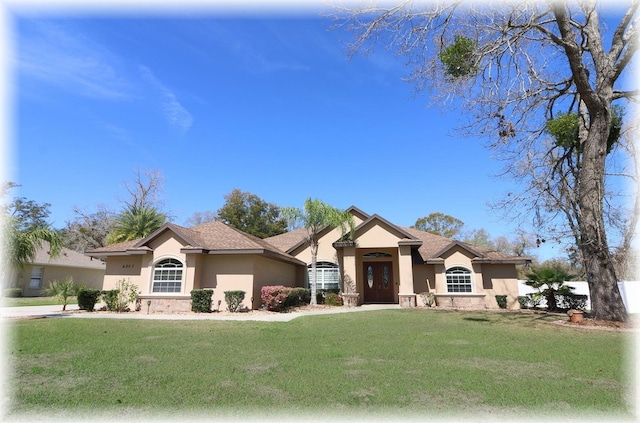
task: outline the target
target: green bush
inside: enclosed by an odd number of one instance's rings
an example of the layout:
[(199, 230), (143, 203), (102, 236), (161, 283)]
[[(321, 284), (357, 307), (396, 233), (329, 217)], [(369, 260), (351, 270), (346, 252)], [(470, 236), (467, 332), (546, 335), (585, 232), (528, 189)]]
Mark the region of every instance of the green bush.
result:
[(321, 290), (317, 290), (316, 295), (316, 300), (317, 304), (325, 304), (326, 302), (326, 297), (331, 293), (339, 294), (339, 289), (323, 289)]
[(343, 304), (342, 298), (337, 293), (331, 292), (325, 296), (324, 302), (326, 305), (335, 306), (342, 306)]
[(77, 296), (78, 305), (80, 310), (94, 311), (95, 304), (97, 303), (101, 293), (101, 291), (97, 289), (91, 289), (83, 288), (78, 291)]
[(17, 297), (22, 297), (22, 289), (20, 288), (8, 288), (3, 290), (3, 296), (6, 297), (16, 298)]
[(135, 301), (137, 296), (137, 286), (127, 280), (123, 279), (117, 282), (115, 289), (103, 291), (101, 292), (103, 301), (106, 303), (107, 310), (111, 311), (122, 312), (130, 311), (128, 304)]
[(507, 307), (507, 296), (505, 295), (496, 295), (495, 298), (499, 307), (502, 309), (506, 309)]
[(237, 312), (242, 311), (243, 307), (242, 304), (245, 297), (246, 291), (237, 290), (235, 291), (224, 291), (225, 299), (227, 306), (229, 312)]
[(298, 307), (303, 306), (310, 303), (311, 295), (310, 289), (304, 288), (292, 288), (289, 293), (285, 301), (286, 307)]
[(517, 298), (521, 309), (527, 309), (529, 306), (529, 297), (525, 296), (518, 296)]
[(197, 289), (191, 291), (191, 295), (192, 311), (199, 313), (207, 313), (211, 312), (212, 306), (212, 302), (213, 290), (207, 289)]

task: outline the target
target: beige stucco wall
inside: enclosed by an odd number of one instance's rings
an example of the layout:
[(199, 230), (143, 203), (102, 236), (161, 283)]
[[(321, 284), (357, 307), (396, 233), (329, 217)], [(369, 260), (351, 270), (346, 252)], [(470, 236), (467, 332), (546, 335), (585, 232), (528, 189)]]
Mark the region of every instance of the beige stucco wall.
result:
[(507, 295), (507, 307), (510, 309), (516, 309), (521, 308), (517, 299), (518, 295), (517, 269), (515, 265), (501, 264), (496, 265), (484, 265), (485, 270), (483, 273), (483, 288), (487, 295), (485, 299), (488, 308), (497, 308), (498, 306), (494, 295)]
[[(84, 268), (77, 268), (61, 266), (41, 265), (27, 265), (16, 273), (17, 279), (17, 286), (22, 286), (22, 295), (28, 297), (45, 295), (45, 291), (53, 280), (64, 280), (72, 276), (75, 285), (82, 285), (88, 288), (101, 289), (105, 270)], [(40, 289), (30, 289), (29, 286), (33, 267), (43, 267), (43, 275)]]
[(213, 308), (217, 310), (218, 304), (220, 300), (220, 310), (226, 310), (225, 291), (241, 290), (246, 292), (245, 299), (243, 304), (247, 307), (251, 307), (250, 301), (253, 290), (254, 255), (208, 255), (203, 258), (202, 265), (203, 264), (200, 284), (202, 289), (213, 289), (214, 293), (212, 298), (213, 302)]
[[(328, 261), (334, 263), (338, 263), (338, 260), (335, 249), (332, 244), (340, 238), (341, 232), (339, 228), (337, 228), (330, 231), (319, 239), (317, 258), (318, 261)], [(312, 258), (310, 247), (306, 247), (298, 252), (294, 252), (296, 258), (308, 264), (311, 264)]]
[[(259, 308), (261, 305), (261, 290), (263, 286), (276, 285), (281, 285), (291, 287), (304, 287), (306, 272), (304, 266), (298, 266), (270, 259), (264, 257), (256, 256), (254, 262), (253, 301), (253, 308)], [(246, 297), (250, 297), (249, 292)]]
[(149, 293), (149, 281), (143, 279), (143, 275), (149, 274), (143, 266), (143, 263), (147, 263), (152, 258), (150, 253), (145, 255), (115, 256), (108, 257), (106, 261), (106, 267), (102, 289), (105, 290), (110, 290), (115, 288), (116, 284), (119, 280), (126, 280), (133, 284), (137, 285), (139, 292), (145, 293)]
[(357, 241), (358, 247), (363, 248), (379, 248), (392, 247), (397, 248), (398, 246), (399, 237), (391, 233), (386, 229), (374, 223), (371, 223), (359, 230)]

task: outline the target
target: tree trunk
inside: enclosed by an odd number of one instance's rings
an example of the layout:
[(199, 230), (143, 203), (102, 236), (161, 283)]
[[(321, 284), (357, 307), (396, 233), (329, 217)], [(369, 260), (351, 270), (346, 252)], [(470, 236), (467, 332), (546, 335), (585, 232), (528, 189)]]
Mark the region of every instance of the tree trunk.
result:
[(316, 286), (317, 274), (316, 266), (317, 268), (317, 256), (318, 246), (317, 241), (312, 240), (310, 246), (312, 257), (311, 278), (310, 285), (311, 291), (310, 306), (317, 306), (316, 292), (317, 292)]
[(581, 251), (587, 281), (589, 285), (592, 316), (597, 319), (619, 321), (628, 321), (628, 316), (618, 288), (616, 275), (606, 236), (603, 208), (605, 163), (607, 152), (607, 142), (611, 121), (611, 112), (603, 108), (596, 113), (590, 110), (590, 126), (587, 138), (583, 145), (583, 160), (579, 183), (579, 201), (580, 211), (579, 226), (580, 232), (579, 247)]

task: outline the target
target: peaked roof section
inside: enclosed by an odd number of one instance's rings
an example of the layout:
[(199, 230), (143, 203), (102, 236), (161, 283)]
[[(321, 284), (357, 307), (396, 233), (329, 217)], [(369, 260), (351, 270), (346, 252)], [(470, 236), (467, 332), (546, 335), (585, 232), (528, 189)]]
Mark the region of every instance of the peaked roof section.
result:
[(50, 256), (50, 248), (48, 243), (44, 243), (41, 247), (36, 250), (36, 254), (32, 264), (35, 265), (43, 265), (92, 269), (101, 270), (105, 270), (105, 262), (88, 257), (81, 253), (66, 248), (62, 248), (59, 255), (55, 257)]
[(360, 224), (356, 227), (355, 234), (356, 239), (364, 229), (368, 225), (373, 222), (377, 222), (383, 226), (388, 230), (393, 233), (400, 238), (399, 244), (404, 245), (420, 245), (424, 242), (407, 231), (403, 228), (396, 225), (376, 214), (374, 214)]
[(425, 263), (434, 263), (443, 261), (441, 256), (455, 247), (459, 247), (476, 256), (472, 261), (487, 263), (504, 263), (523, 264), (530, 261), (529, 258), (516, 256), (501, 252), (485, 248), (474, 246), (470, 244), (454, 240), (426, 232), (411, 228), (402, 228), (417, 238), (422, 240), (423, 244), (417, 250)]
[(170, 223), (166, 224), (145, 238), (107, 246), (86, 252), (87, 255), (94, 256), (126, 255), (144, 253), (152, 250), (149, 246), (152, 241), (165, 232), (169, 231), (184, 244), (180, 252), (187, 253), (220, 254), (264, 254), (282, 260), (302, 264), (299, 260), (281, 251), (277, 248), (264, 240), (229, 226), (219, 221), (214, 221), (188, 228)]

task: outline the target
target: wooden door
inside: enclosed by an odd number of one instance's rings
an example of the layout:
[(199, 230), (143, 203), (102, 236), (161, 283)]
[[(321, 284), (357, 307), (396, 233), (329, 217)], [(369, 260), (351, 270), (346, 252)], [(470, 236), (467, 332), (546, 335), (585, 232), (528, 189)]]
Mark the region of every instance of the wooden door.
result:
[(394, 288), (392, 262), (367, 262), (363, 263), (364, 289), (364, 303), (394, 303)]

